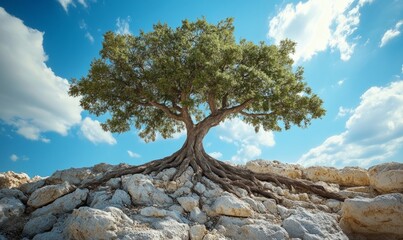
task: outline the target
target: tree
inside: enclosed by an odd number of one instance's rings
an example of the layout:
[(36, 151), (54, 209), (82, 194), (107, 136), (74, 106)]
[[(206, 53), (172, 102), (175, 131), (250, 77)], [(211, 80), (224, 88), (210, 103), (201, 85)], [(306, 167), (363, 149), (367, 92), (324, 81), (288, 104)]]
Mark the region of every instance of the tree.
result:
[(289, 40), (282, 41), (278, 46), (262, 43), (256, 44), (245, 40), (235, 41), (233, 19), (227, 19), (215, 25), (210, 24), (204, 18), (193, 22), (183, 21), (181, 26), (174, 29), (162, 23), (154, 24), (153, 31), (146, 33), (141, 31), (138, 36), (116, 34), (108, 31), (104, 36), (103, 48), (100, 52), (100, 58), (93, 61), (87, 76), (73, 82), (70, 88), (71, 96), (81, 96), (81, 107), (98, 116), (109, 112), (111, 118), (101, 125), (105, 130), (121, 133), (129, 130), (132, 125), (139, 130), (139, 135), (147, 141), (154, 140), (158, 131), (165, 139), (180, 131), (186, 131), (187, 137), (183, 147), (172, 155), (163, 159), (117, 171), (106, 176), (103, 180), (127, 173), (148, 173), (176, 166), (178, 170), (172, 179), (178, 178), (190, 165), (195, 171), (195, 181), (205, 176), (221, 185), (227, 191), (236, 193), (235, 187), (241, 187), (252, 193), (279, 198), (263, 188), (260, 181), (272, 181), (289, 186), (315, 192), (323, 196), (339, 198), (310, 183), (293, 180), (278, 175), (255, 174), (214, 159), (205, 152), (203, 146), (203, 139), (211, 128), (218, 125), (225, 119), (237, 117), (259, 129), (279, 131), (283, 129), (287, 130), (293, 125), (306, 128), (311, 121), (324, 115), (325, 111), (322, 107), (322, 100), (314, 94), (303, 80), (303, 69), (299, 67), (293, 70), (293, 59), (289, 56), (295, 52), (295, 43)]

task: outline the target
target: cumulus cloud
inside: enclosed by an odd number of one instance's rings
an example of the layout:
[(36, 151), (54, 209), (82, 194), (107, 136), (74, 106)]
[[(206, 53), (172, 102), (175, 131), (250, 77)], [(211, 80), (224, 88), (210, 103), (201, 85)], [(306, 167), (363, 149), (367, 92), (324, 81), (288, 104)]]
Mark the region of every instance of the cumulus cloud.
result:
[(224, 155), (220, 152), (212, 152), (208, 154), (210, 155), (210, 156), (216, 159), (219, 159)]
[(130, 157), (133, 158), (139, 158), (142, 156), (138, 154), (129, 150), (127, 152)]
[(84, 137), (90, 141), (96, 144), (99, 143), (106, 143), (112, 145), (116, 144), (117, 142), (116, 140), (109, 131), (107, 132), (103, 130), (101, 126), (99, 121), (86, 117), (82, 122), (80, 130)]
[(88, 30), (88, 26), (84, 20), (81, 20), (79, 24), (80, 29), (84, 30), (85, 32), (85, 38), (91, 43), (95, 42), (94, 41), (94, 38), (90, 32)]
[(273, 132), (261, 130), (257, 133), (255, 131), (253, 126), (249, 125), (238, 118), (227, 120), (218, 127), (219, 135), (220, 140), (235, 144), (238, 148), (237, 155), (232, 156), (231, 160), (238, 163), (243, 163), (249, 160), (255, 159), (257, 157), (261, 155), (261, 147), (271, 147), (275, 145), (274, 135)]
[(10, 157), (10, 161), (11, 160), (15, 162), (19, 159), (17, 155), (16, 154), (12, 154)]
[(8, 14), (4, 9), (0, 7), (0, 52), (0, 70), (2, 79), (0, 82), (0, 118), (3, 122), (16, 128), (17, 133), (28, 139), (49, 142), (50, 140), (41, 135), (46, 132), (55, 132), (62, 135), (67, 135), (69, 128), (74, 125), (80, 123), (82, 110), (79, 104), (79, 99), (70, 97), (68, 94), (69, 84), (67, 80), (56, 75), (46, 64), (47, 56), (43, 48), (43, 33), (37, 30), (28, 27), (19, 19)]
[[(72, 0), (58, 0), (58, 1), (66, 12), (68, 12), (68, 9), (70, 5), (74, 7), (76, 7), (76, 5), (74, 1)], [(85, 0), (78, 0), (78, 4), (79, 3), (84, 7), (86, 8), (88, 6)]]
[(394, 38), (398, 37), (399, 36), (401, 32), (400, 33), (400, 28), (403, 24), (403, 20), (401, 20), (397, 22), (394, 28), (390, 29), (387, 30), (384, 34), (381, 40), (380, 47), (381, 47), (385, 46), (388, 42)]
[(277, 15), (270, 20), (269, 27), (268, 37), (273, 38), (277, 44), (283, 39), (288, 38), (297, 42), (296, 51), (293, 57), (295, 61), (305, 61), (309, 60), (315, 55), (330, 48), (332, 50), (339, 50), (342, 60), (345, 61), (349, 60), (354, 51), (355, 43), (350, 41), (349, 38), (359, 26), (360, 18), (360, 7), (372, 1), (366, 0), (357, 1), (353, 0), (309, 0), (295, 4), (291, 3), (286, 5)]
[(124, 34), (130, 34), (130, 28), (129, 24), (131, 20), (129, 15), (126, 19), (117, 18), (116, 23), (116, 33), (119, 34), (123, 35)]
[(306, 166), (315, 165), (323, 165), (339, 167), (348, 165), (368, 167), (377, 163), (388, 161), (393, 161), (396, 154), (403, 150), (403, 81), (394, 82), (385, 87), (372, 87), (365, 92), (361, 97), (361, 101), (358, 107), (354, 109), (353, 113), (346, 123), (346, 129), (343, 133), (329, 137), (321, 145), (310, 150), (299, 159), (298, 163)]

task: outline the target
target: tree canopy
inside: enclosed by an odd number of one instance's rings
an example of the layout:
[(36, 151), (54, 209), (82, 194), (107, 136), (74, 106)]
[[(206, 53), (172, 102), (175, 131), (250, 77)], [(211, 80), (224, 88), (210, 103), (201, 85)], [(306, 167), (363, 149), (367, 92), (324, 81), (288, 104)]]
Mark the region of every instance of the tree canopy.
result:
[(306, 128), (312, 119), (321, 117), (326, 112), (322, 107), (322, 100), (312, 92), (303, 79), (303, 67), (294, 68), (291, 56), (295, 50), (295, 43), (289, 40), (284, 40), (277, 46), (261, 42), (257, 44), (243, 39), (239, 41), (235, 40), (233, 19), (229, 18), (215, 25), (208, 23), (204, 18), (191, 23), (185, 19), (180, 27), (175, 28), (159, 23), (153, 26), (153, 31), (147, 32), (142, 31), (136, 36), (129, 34), (124, 35), (108, 32), (104, 36), (103, 47), (100, 53), (100, 58), (93, 61), (87, 76), (73, 82), (70, 88), (70, 95), (81, 96), (81, 106), (91, 113), (98, 115), (109, 113), (111, 117), (102, 125), (104, 129), (114, 132), (126, 132), (133, 125), (140, 130), (138, 134), (147, 141), (154, 140), (158, 131), (165, 138), (171, 137), (174, 133), (185, 129), (189, 132), (199, 128), (208, 129), (217, 125), (226, 118), (237, 117), (254, 126), (256, 130), (260, 128), (277, 131), (288, 129), (293, 125)]

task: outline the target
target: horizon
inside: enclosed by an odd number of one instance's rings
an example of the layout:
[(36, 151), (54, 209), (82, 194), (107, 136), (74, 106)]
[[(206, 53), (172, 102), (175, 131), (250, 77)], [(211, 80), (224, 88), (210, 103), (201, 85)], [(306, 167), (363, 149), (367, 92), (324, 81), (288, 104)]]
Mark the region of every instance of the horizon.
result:
[(368, 167), (385, 162), (403, 163), (403, 79), (403, 2), (371, 0), (318, 1), (314, 0), (273, 2), (259, 1), (249, 4), (242, 1), (199, 2), (177, 1), (170, 3), (156, 0), (145, 3), (139, 3), (134, 1), (104, 2), (93, 0), (61, 0), (34, 2), (26, 0), (18, 2), (0, 0), (0, 136), (0, 172), (10, 171), (27, 173), (31, 177), (36, 175), (48, 176), (57, 170), (91, 166), (100, 163), (138, 165), (170, 155), (181, 147), (185, 139), (185, 133), (176, 134), (173, 139), (164, 140), (160, 135), (155, 142), (145, 143), (134, 128), (124, 134), (113, 134), (102, 130), (99, 125), (107, 116), (96, 117), (81, 109), (78, 99), (68, 96), (68, 88), (73, 78), (80, 78), (87, 74), (92, 60), (99, 57), (104, 33), (109, 30), (119, 34), (131, 33), (136, 36), (141, 29), (147, 32), (158, 22), (166, 23), (174, 29), (185, 19), (193, 20), (204, 17), (210, 23), (216, 23), (228, 17), (234, 17), (235, 36), (237, 40), (244, 39), (256, 43), (263, 41), (267, 44), (276, 44), (285, 37), (297, 42), (294, 66), (304, 66), (304, 80), (323, 101), (327, 114), (321, 119), (315, 119), (305, 130), (294, 126), (289, 130), (280, 132), (262, 131), (255, 133), (254, 128), (238, 119), (227, 120), (211, 130), (204, 140), (206, 152), (220, 160), (241, 164), (258, 159), (277, 160), (283, 163), (300, 164), (305, 167), (317, 165), (341, 168), (348, 166)]

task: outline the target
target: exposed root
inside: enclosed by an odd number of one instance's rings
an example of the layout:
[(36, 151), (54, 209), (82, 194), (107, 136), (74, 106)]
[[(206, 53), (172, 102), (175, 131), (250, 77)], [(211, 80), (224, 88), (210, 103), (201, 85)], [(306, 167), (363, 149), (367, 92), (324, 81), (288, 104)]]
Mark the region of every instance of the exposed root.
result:
[(152, 172), (159, 172), (164, 169), (173, 167), (177, 169), (171, 180), (175, 180), (183, 174), (190, 165), (194, 171), (193, 182), (199, 181), (203, 176), (220, 185), (222, 189), (239, 196), (238, 187), (246, 190), (251, 195), (259, 195), (270, 198), (275, 199), (277, 203), (282, 202), (282, 198), (264, 186), (264, 182), (272, 182), (282, 187), (284, 185), (289, 188), (297, 189), (303, 192), (314, 193), (325, 198), (330, 198), (344, 201), (345, 198), (339, 194), (326, 191), (322, 186), (316, 185), (312, 182), (305, 180), (298, 180), (275, 174), (269, 174), (255, 173), (249, 170), (230, 165), (215, 159), (210, 156), (202, 149), (196, 151), (183, 148), (170, 156), (163, 159), (157, 160), (138, 166), (134, 166), (113, 171), (106, 173), (101, 179), (95, 179), (80, 186), (82, 188), (94, 188), (98, 186), (112, 178), (118, 177), (129, 174), (148, 174)]

